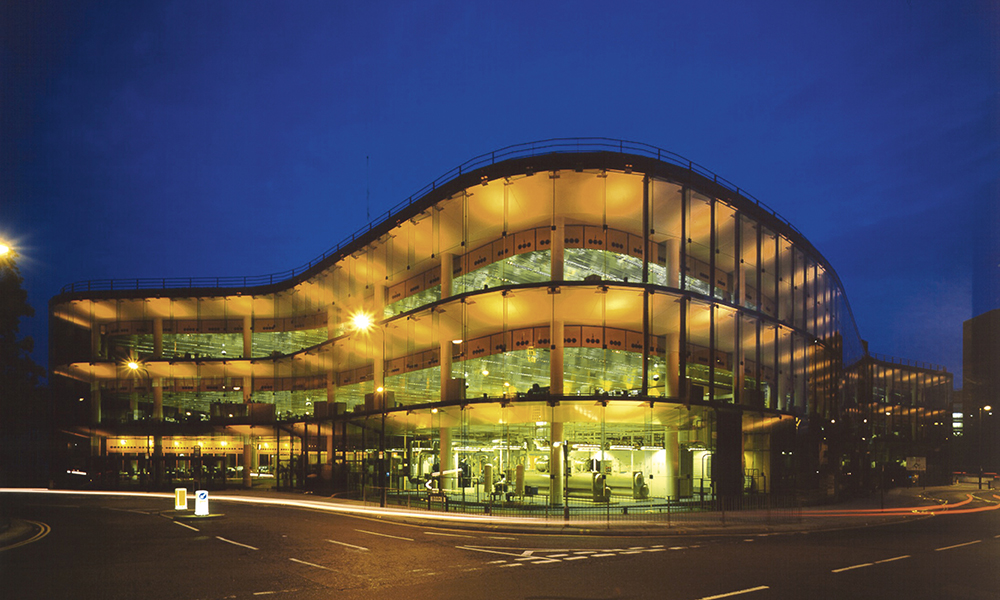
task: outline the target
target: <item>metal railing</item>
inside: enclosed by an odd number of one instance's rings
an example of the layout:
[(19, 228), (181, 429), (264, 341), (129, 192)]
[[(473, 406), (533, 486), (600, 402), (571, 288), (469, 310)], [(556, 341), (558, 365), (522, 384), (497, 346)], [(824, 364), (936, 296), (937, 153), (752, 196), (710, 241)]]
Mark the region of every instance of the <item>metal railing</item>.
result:
[(368, 233), (378, 225), (391, 219), (394, 215), (413, 204), (442, 185), (468, 172), (506, 160), (563, 153), (605, 152), (644, 156), (688, 169), (753, 202), (792, 230), (801, 235), (798, 229), (772, 209), (736, 185), (703, 166), (672, 152), (645, 143), (600, 137), (581, 138), (556, 138), (507, 146), (475, 157), (449, 170), (375, 218), (315, 258), (298, 267), (284, 271), (265, 275), (225, 277), (102, 279), (75, 282), (63, 286), (61, 293), (98, 291), (193, 288), (229, 288), (250, 287), (275, 284), (291, 279), (311, 269)]
[(947, 367), (941, 365), (914, 360), (902, 358), (876, 353), (870, 353), (870, 356), (876, 360), (887, 363), (903, 366), (907, 366), (925, 369), (929, 370), (947, 372)]

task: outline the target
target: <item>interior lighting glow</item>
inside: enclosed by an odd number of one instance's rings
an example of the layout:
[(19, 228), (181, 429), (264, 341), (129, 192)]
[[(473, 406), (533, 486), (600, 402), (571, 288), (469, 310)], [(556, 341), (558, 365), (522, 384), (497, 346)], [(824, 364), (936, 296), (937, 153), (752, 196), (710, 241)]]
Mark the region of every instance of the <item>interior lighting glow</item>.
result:
[(484, 369), (482, 372), (482, 373), (483, 376), (487, 376), (491, 373), (489, 371)]
[(221, 446), (227, 446), (228, 444), (228, 442), (224, 441), (222, 441), (220, 442)]
[(351, 318), (352, 325), (356, 331), (368, 331), (373, 327), (374, 323), (372, 316), (364, 312), (359, 312), (354, 314)]
[(541, 427), (546, 425), (547, 423), (547, 421), (536, 421), (535, 424), (536, 426)]
[(127, 443), (125, 439), (120, 439), (119, 444), (123, 446)]

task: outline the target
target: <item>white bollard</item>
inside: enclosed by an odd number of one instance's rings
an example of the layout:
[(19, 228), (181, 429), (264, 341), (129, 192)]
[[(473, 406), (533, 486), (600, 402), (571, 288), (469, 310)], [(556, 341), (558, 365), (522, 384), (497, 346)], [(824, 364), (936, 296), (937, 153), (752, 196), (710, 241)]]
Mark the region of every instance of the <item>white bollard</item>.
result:
[(209, 510), (208, 491), (204, 490), (198, 490), (194, 493), (196, 494), (195, 511), (195, 516), (209, 516)]
[(187, 511), (187, 499), (186, 488), (175, 488), (175, 506), (174, 510), (178, 511), (182, 510)]

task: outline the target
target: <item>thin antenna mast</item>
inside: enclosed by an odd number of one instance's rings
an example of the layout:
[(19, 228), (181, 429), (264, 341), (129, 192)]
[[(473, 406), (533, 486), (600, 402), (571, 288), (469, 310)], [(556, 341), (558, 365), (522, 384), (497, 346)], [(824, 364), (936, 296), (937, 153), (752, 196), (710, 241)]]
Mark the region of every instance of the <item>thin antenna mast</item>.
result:
[(366, 220), (369, 224), (371, 220), (370, 213), (370, 189), (369, 166), (369, 156), (366, 156)]

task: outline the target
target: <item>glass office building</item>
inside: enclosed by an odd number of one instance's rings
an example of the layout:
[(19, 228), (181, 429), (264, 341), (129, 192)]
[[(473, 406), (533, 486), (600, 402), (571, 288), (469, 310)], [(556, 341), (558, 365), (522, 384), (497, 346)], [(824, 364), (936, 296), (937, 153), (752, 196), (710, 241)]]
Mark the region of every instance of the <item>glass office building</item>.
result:
[(283, 486), (393, 495), (429, 491), (490, 501), (499, 489), (504, 499), (560, 506), (568, 497), (596, 503), (627, 499), (676, 499), (763, 493), (801, 487), (803, 473), (842, 472), (840, 458), (823, 456), (823, 436), (802, 445), (847, 411), (869, 403), (855, 382), (866, 354), (840, 282), (829, 262), (791, 225), (729, 182), (667, 151), (636, 143), (591, 139), (550, 141), (516, 146), (478, 157), (455, 169), (309, 265), (282, 275), (212, 280), (117, 280), (72, 284), (50, 302), (52, 363), (67, 431), (77, 440), (64, 458), (79, 472), (164, 481), (189, 477), (196, 466), (251, 485), (266, 474)]

